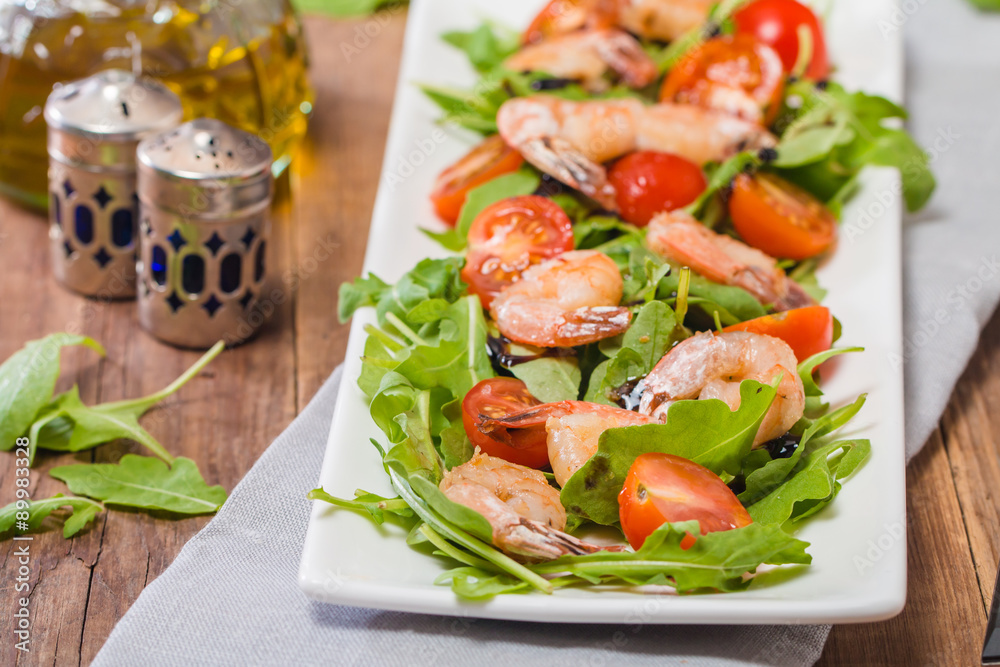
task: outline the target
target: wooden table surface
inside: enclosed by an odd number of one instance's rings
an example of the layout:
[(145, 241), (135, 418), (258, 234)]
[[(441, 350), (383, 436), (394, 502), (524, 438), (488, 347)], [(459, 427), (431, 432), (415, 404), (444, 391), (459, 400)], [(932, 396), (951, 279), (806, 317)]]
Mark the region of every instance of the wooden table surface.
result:
[[(336, 286), (360, 272), (396, 79), (405, 15), (397, 15), (344, 23), (316, 17), (306, 20), (317, 98), (308, 143), (292, 171), (289, 195), (276, 207), (274, 271), (290, 293), (256, 341), (226, 353), (142, 422), (172, 453), (195, 459), (208, 482), (232, 489), (273, 439), (289, 424), (345, 355), (347, 329), (336, 320)], [(1000, 472), (996, 435), (1000, 433), (1000, 316), (993, 319), (937, 430), (908, 470), (909, 602), (901, 615), (887, 622), (834, 627), (820, 664), (977, 665), (998, 559), (999, 500), (994, 493)], [(135, 512), (113, 511), (100, 515), (94, 526), (68, 541), (55, 529), (35, 538), (31, 568), (32, 651), (26, 655), (14, 650), (11, 635), (14, 592), (12, 542), (0, 544), (3, 561), (0, 664), (88, 664), (141, 591), (169, 565), (186, 541), (208, 522), (207, 517), (172, 520)], [(139, 331), (133, 302), (99, 303), (67, 293), (50, 278), (46, 221), (0, 200), (0, 360), (31, 339), (75, 326), (102, 342), (109, 352), (104, 360), (87, 350), (66, 351), (59, 391), (76, 382), (86, 403), (141, 396), (167, 385), (199, 356), (168, 347)], [(33, 474), (33, 496), (42, 499), (66, 488), (43, 473), (49, 468), (77, 461), (114, 461), (139, 446), (120, 441), (83, 454), (42, 455)], [(14, 500), (14, 456), (5, 456), (0, 467), (0, 505)]]

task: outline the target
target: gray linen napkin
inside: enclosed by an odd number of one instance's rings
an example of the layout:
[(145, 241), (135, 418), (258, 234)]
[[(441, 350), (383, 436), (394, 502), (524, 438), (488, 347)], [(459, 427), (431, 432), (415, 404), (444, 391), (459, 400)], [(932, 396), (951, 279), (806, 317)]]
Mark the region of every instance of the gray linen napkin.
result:
[[(548, 625), (439, 617), (337, 607), (309, 601), (296, 586), (296, 575), (310, 507), (304, 496), (316, 480), (341, 374), (336, 371), (299, 418), (281, 435), (237, 487), (219, 515), (184, 548), (172, 566), (151, 584), (117, 625), (94, 665), (251, 664), (452, 665), (517, 663), (524, 666), (561, 664), (810, 665), (819, 657), (830, 627), (733, 627)], [(904, 233), (907, 436), (907, 456), (917, 453), (932, 431), (1000, 296), (1000, 225), (996, 222), (997, 158), (1000, 153), (1000, 88), (996, 85), (1000, 71), (1000, 16), (981, 15), (962, 0), (913, 1), (885, 19), (884, 31), (906, 29), (910, 127), (920, 143), (932, 150), (940, 190), (926, 211), (907, 220)]]

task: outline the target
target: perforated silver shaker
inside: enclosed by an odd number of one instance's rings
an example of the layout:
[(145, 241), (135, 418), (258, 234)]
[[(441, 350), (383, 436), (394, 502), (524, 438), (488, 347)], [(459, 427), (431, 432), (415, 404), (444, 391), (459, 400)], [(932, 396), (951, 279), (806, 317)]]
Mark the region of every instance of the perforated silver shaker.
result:
[(270, 208), (273, 192), (271, 170), (272, 154), (267, 144), (259, 138), (213, 119), (197, 119), (141, 143), (138, 148), (138, 186), (140, 205), (140, 252), (138, 264), (138, 303), (140, 324), (162, 341), (183, 347), (206, 348), (223, 338), (230, 346), (247, 340), (265, 320), (256, 307), (266, 275), (267, 243), (270, 233)]
[(108, 70), (57, 88), (48, 98), (44, 111), (48, 129), (50, 242), (53, 271), (57, 280), (70, 289), (87, 295), (108, 299), (132, 298), (135, 294), (136, 228), (138, 202), (136, 196), (136, 147), (140, 140), (176, 126), (181, 120), (182, 109), (179, 97), (158, 83), (120, 70)]

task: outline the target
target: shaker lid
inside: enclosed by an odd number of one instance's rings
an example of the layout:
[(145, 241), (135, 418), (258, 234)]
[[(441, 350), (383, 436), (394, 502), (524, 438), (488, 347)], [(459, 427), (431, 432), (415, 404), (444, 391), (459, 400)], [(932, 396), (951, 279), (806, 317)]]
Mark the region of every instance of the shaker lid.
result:
[(219, 120), (199, 118), (168, 131), (142, 141), (137, 148), (140, 199), (150, 204), (202, 218), (227, 217), (244, 214), (269, 204), (272, 193), (271, 163), (272, 153), (268, 145), (257, 136), (234, 128)]
[(269, 172), (273, 158), (269, 146), (260, 138), (215, 119), (198, 118), (169, 131), (144, 141), (139, 145), (137, 154), (139, 163), (169, 177), (188, 179), (254, 179)]
[(95, 135), (106, 141), (128, 142), (135, 141), (177, 125), (182, 118), (182, 107), (179, 97), (159, 83), (149, 78), (138, 78), (131, 73), (120, 70), (105, 70), (89, 77), (63, 85), (52, 92), (45, 105), (44, 116), (49, 128), (80, 134)]

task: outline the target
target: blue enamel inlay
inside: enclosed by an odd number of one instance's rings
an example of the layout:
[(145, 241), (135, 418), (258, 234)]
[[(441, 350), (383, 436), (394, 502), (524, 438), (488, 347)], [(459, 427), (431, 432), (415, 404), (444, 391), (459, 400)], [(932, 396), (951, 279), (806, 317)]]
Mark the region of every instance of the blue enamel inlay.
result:
[(205, 269), (205, 264), (203, 259), (197, 255), (189, 255), (182, 260), (182, 287), (190, 295), (198, 294), (204, 289)]
[(94, 236), (93, 213), (86, 205), (80, 204), (76, 206), (74, 215), (76, 236), (79, 242), (85, 245), (92, 242)]

